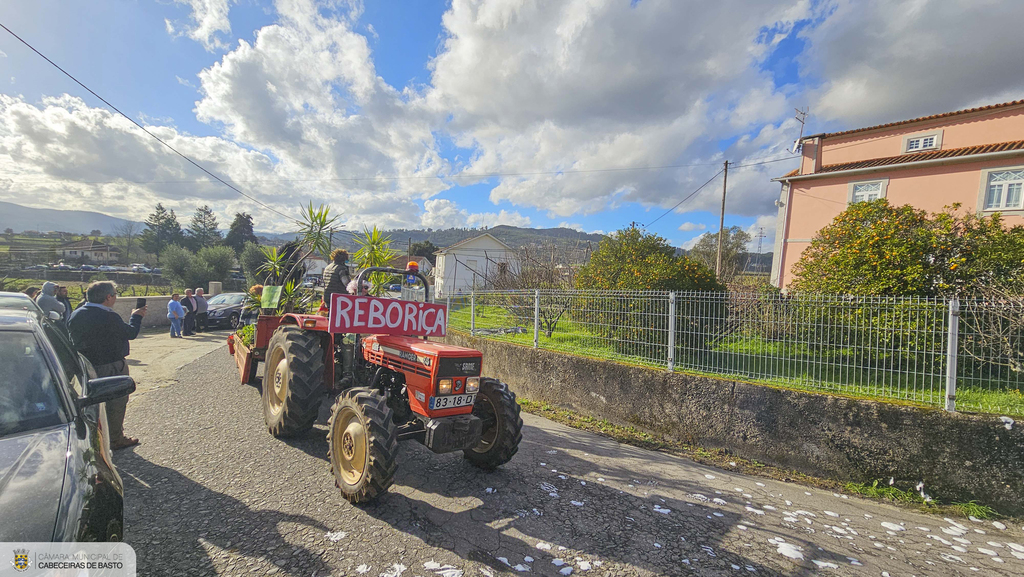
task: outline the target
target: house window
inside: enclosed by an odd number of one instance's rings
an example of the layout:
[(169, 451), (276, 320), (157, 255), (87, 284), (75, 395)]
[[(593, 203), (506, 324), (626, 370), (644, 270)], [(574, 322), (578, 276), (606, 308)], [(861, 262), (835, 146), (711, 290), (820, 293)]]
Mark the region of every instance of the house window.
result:
[(941, 146), (942, 131), (937, 131), (930, 133), (913, 135), (904, 137), (903, 142), (903, 152), (908, 153), (929, 150), (938, 150)]
[(888, 179), (882, 179), (884, 180), (854, 182), (849, 184), (848, 189), (848, 204), (871, 201), (886, 197)]
[(993, 171), (989, 173), (984, 200), (984, 210), (1022, 209), (1022, 187), (1024, 187), (1024, 168), (1013, 170)]

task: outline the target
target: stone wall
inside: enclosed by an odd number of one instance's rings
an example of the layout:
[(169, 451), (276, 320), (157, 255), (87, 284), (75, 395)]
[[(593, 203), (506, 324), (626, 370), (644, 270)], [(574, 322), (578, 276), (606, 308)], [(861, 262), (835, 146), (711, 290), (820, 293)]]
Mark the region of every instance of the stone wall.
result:
[[(143, 328), (162, 327), (170, 327), (170, 322), (167, 316), (167, 305), (170, 299), (170, 295), (164, 296), (149, 296), (145, 297), (147, 302), (147, 313), (143, 320)], [(131, 311), (135, 309), (136, 297), (126, 296), (120, 296), (115, 303), (113, 309), (127, 322), (130, 317)]]
[(1024, 514), (1024, 429), (1016, 424), (1009, 431), (996, 416), (964, 414), (761, 386), (750, 383), (655, 370), (557, 353), (452, 333), (445, 339), (450, 343), (483, 351), (484, 374), (505, 381), (519, 395), (704, 447), (729, 449), (736, 455), (811, 475), (847, 481), (864, 482), (892, 477), (915, 484), (923, 480), (927, 494), (949, 501), (977, 500), (1010, 514)]

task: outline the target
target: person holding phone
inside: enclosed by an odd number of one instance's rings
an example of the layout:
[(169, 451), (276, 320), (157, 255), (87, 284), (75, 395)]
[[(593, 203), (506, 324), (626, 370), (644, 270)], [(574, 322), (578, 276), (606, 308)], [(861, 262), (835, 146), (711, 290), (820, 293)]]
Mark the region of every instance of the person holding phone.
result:
[(168, 302), (167, 306), (168, 310), (167, 317), (170, 321), (170, 338), (183, 338), (182, 333), (182, 323), (185, 316), (184, 309), (179, 301), (180, 295), (175, 293)]
[[(129, 322), (125, 323), (117, 312), (112, 309), (117, 299), (116, 284), (109, 281), (99, 281), (90, 284), (86, 292), (87, 303), (72, 313), (69, 324), (71, 339), (76, 349), (91, 362), (98, 377), (104, 377), (129, 374), (126, 358), (130, 352), (129, 342), (138, 336), (146, 310), (145, 306), (132, 311)], [(125, 436), (123, 426), (128, 395), (105, 403), (111, 448), (116, 450), (139, 444), (139, 439)]]

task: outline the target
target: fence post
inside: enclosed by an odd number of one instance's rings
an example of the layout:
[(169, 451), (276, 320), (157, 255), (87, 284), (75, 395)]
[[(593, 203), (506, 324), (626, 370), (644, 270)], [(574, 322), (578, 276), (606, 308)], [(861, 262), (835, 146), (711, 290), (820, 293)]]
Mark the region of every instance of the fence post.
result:
[(540, 313), (540, 291), (535, 289), (534, 332), (534, 337), (533, 348), (539, 348)]
[(475, 335), (475, 290), (471, 292), (471, 331), (471, 335)]
[(948, 326), (947, 359), (946, 390), (945, 410), (951, 412), (955, 412), (955, 407), (957, 376), (958, 332), (959, 328), (959, 314), (960, 306), (958, 298), (953, 298), (949, 304), (949, 322)]
[(446, 298), (446, 334), (448, 331), (448, 329), (452, 312), (452, 301), (450, 293)]
[(667, 363), (667, 369), (670, 373), (674, 371), (675, 328), (676, 322), (676, 292), (669, 292), (668, 297), (668, 340)]

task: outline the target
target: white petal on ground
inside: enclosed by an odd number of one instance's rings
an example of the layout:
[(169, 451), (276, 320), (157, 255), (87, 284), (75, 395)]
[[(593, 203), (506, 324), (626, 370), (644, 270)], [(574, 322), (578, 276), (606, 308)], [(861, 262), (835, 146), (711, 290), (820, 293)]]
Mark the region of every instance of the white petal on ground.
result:
[(999, 554), (995, 551), (990, 549), (984, 548), (978, 548), (977, 550), (982, 553), (993, 557), (997, 556)]
[(480, 572), (486, 577), (495, 577), (495, 575), (493, 571), (489, 568), (485, 567), (480, 567)]
[(578, 562), (578, 568), (583, 571), (589, 571), (591, 568), (591, 563), (587, 561), (582, 561)]
[(1024, 546), (1021, 545), (1016, 543), (1006, 543), (1007, 546), (1011, 549), (1019, 552), (1024, 553)]
[(783, 520), (787, 522), (794, 523), (798, 522), (798, 519), (794, 517), (788, 516), (783, 518)]
[(713, 503), (724, 506), (728, 504), (724, 499), (718, 498), (716, 498), (712, 500)]
[(363, 564), (361, 564), (356, 568), (356, 572), (360, 574), (364, 574), (370, 571), (371, 567), (367, 565)]
[(548, 454), (556, 454), (559, 452), (556, 450), (549, 450), (545, 452)]
[(960, 538), (954, 538), (953, 540), (962, 544), (966, 545), (970, 545), (973, 543), (972, 542), (966, 539)]
[(332, 542), (337, 542), (347, 537), (347, 533), (343, 531), (337, 531), (335, 532), (329, 532), (325, 534), (325, 537)]
[(432, 560), (431, 561), (425, 562), (423, 566), (424, 566), (425, 569), (430, 570), (436, 570), (441, 568), (440, 564)]
[(984, 522), (980, 519), (973, 516), (968, 516), (969, 520), (976, 523), (981, 523)]
[(536, 546), (537, 549), (544, 550), (550, 550), (551, 548), (551, 544), (544, 542), (538, 542)]
[(795, 560), (803, 560), (804, 556), (802, 552), (802, 548), (796, 546), (785, 542), (777, 543), (777, 552), (786, 557)]
[(716, 517), (724, 517), (724, 514), (719, 512), (713, 512), (713, 515)]
[(820, 568), (825, 568), (838, 569), (838, 565), (834, 563), (825, 561), (815, 560), (811, 560), (815, 565)]
[(569, 575), (573, 572), (573, 568), (568, 566), (563, 568), (558, 572), (562, 575), (568, 576)]
[(491, 487), (489, 487), (485, 489), (485, 491), (487, 494), (491, 494), (497, 492), (497, 490)]
[(836, 513), (831, 511), (826, 510), (822, 512), (827, 516), (839, 518), (838, 517), (840, 516)]
[(559, 567), (564, 566), (566, 563), (563, 559), (557, 558), (551, 561), (552, 565)]
[(963, 553), (967, 553), (968, 549), (964, 547), (957, 545), (953, 545), (951, 548), (958, 552)]
[(751, 512), (757, 515), (763, 515), (765, 514), (763, 510), (761, 510), (754, 508), (750, 506), (745, 506), (746, 510)]
[(996, 521), (995, 521), (993, 522), (992, 523), (993, 527), (1000, 530), (1004, 530), (1006, 529), (1006, 525), (1000, 522)]
[(532, 563), (534, 560), (534, 558), (530, 556), (525, 556), (524, 558), (524, 562), (528, 563)]
[(662, 548), (662, 545), (656, 542), (654, 544), (655, 548)]
[(575, 506), (580, 507), (584, 506), (585, 503), (580, 501), (573, 500), (569, 502)]
[(406, 571), (407, 567), (405, 565), (398, 563), (394, 563), (389, 569), (384, 572), (380, 574), (380, 577), (399, 577)]
[(916, 527), (916, 529), (926, 532), (930, 532), (930, 529), (926, 527)]
[(748, 527), (744, 525), (740, 524), (736, 526), (737, 529), (745, 531), (749, 528)]
[(658, 513), (665, 514), (667, 514), (671, 513), (671, 510), (660, 506), (658, 505), (654, 505), (653, 510)]
[(463, 571), (448, 565), (444, 565), (436, 574), (440, 577), (463, 577)]
[(1005, 416), (1001, 416), (1000, 419), (1004, 424), (1005, 430), (1011, 430), (1015, 422), (1012, 418)]
[(1000, 544), (996, 542), (990, 541), (986, 544), (995, 548), (1003, 548), (1003, 545)]
[(940, 558), (948, 562), (954, 562), (965, 563), (961, 557), (947, 553), (940, 553)]
[(889, 522), (882, 522), (881, 525), (883, 527), (890, 530), (899, 532), (905, 530), (905, 528), (897, 524)]
[(958, 527), (942, 527), (941, 530), (944, 534), (955, 536), (961, 536), (967, 533), (966, 529)]
[(546, 492), (553, 492), (557, 491), (557, 487), (549, 483), (544, 482), (540, 484), (541, 489), (545, 491)]
[(512, 568), (518, 572), (528, 572), (530, 571), (530, 567), (526, 565), (522, 564), (517, 564)]
[(496, 559), (501, 562), (507, 566), (510, 566), (510, 563), (506, 557), (497, 557)]
[(710, 479), (712, 480), (716, 478), (714, 475), (708, 474), (703, 475), (708, 479)]

